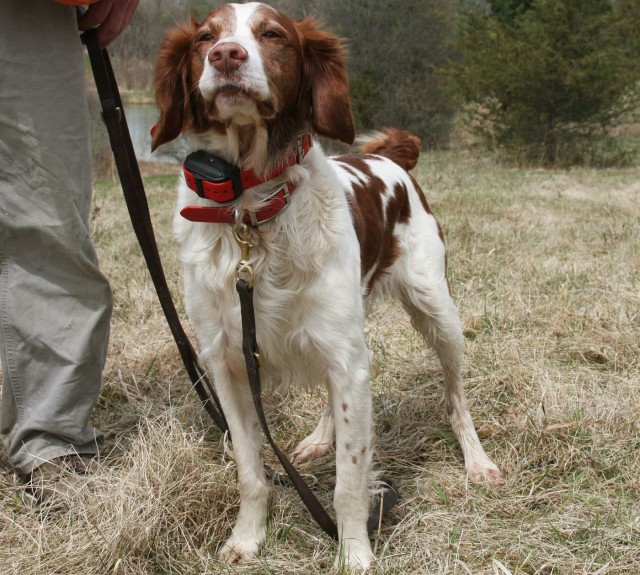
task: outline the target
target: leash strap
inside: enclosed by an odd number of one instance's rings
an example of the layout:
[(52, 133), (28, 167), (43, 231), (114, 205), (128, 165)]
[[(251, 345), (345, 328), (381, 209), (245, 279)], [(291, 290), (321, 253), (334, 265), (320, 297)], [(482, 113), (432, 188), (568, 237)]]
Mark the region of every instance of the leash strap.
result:
[(260, 371), (257, 357), (259, 352), (256, 337), (255, 315), (253, 304), (253, 291), (246, 280), (240, 278), (236, 283), (236, 289), (240, 297), (243, 335), (243, 350), (254, 404), (264, 434), (284, 469), (287, 473), (303, 502), (320, 527), (333, 539), (338, 539), (338, 530), (335, 523), (295, 468), (284, 454), (271, 436), (262, 405)]
[(124, 110), (107, 51), (100, 48), (97, 39), (97, 31), (93, 29), (82, 33), (82, 39), (87, 48), (94, 77), (102, 109), (103, 119), (106, 125), (125, 199), (134, 229), (157, 293), (160, 303), (190, 379), (205, 409), (211, 418), (223, 432), (228, 432), (228, 427), (217, 396), (206, 374), (199, 366), (196, 353), (182, 327), (165, 277), (156, 243), (143, 184), (125, 117)]
[[(326, 533), (334, 539), (338, 540), (338, 529), (334, 521), (298, 472), (273, 439), (269, 430), (262, 403), (261, 394), (261, 385), (259, 363), (259, 351), (256, 338), (255, 316), (253, 304), (253, 290), (247, 281), (241, 278), (236, 281), (236, 289), (240, 298), (243, 335), (243, 349), (253, 401), (264, 434), (303, 502), (315, 520)], [(374, 507), (368, 519), (367, 526), (369, 535), (377, 530), (381, 520), (397, 502), (399, 497), (397, 490), (390, 480), (382, 479), (383, 490), (381, 496)]]

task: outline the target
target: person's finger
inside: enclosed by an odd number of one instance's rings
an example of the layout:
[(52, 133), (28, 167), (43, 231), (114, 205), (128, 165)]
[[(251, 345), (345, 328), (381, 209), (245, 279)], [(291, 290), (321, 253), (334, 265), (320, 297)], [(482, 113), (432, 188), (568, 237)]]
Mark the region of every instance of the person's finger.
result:
[(78, 26), (80, 31), (85, 31), (100, 25), (105, 21), (113, 8), (114, 0), (100, 0), (100, 1), (90, 5), (83, 15), (78, 20)]
[(123, 0), (114, 6), (106, 20), (98, 29), (98, 40), (102, 48), (107, 47), (127, 26), (131, 20), (138, 4), (139, 0)]
[(110, 44), (126, 27), (132, 18), (139, 1), (140, 0), (100, 0), (97, 4), (90, 6), (86, 13), (79, 20), (79, 29), (83, 31), (91, 28), (98, 27), (97, 37), (100, 45), (103, 49)]

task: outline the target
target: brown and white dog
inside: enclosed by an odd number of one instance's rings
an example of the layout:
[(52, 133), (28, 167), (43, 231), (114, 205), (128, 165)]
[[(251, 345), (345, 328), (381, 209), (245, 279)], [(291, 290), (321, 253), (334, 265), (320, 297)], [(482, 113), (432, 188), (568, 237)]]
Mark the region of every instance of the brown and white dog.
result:
[(309, 146), (311, 133), (352, 144), (354, 133), (343, 47), (337, 38), (323, 31), (311, 20), (294, 21), (263, 3), (227, 4), (212, 11), (201, 24), (192, 21), (167, 33), (159, 53), (155, 85), (160, 114), (152, 148), (185, 134), (193, 150), (205, 150), (240, 167), (250, 184), (228, 207), (198, 196), (181, 178), (174, 226), (185, 274), (185, 303), (201, 347), (201, 358), (212, 375), (233, 437), (241, 501), (237, 523), (220, 553), (227, 561), (240, 561), (254, 556), (265, 539), (269, 490), (261, 461), (261, 434), (248, 386), (242, 350), (239, 302), (234, 287), (234, 273), (241, 253), (233, 237), (233, 218), (250, 221), (252, 248), (249, 259), (255, 275), (254, 301), (263, 378), (278, 385), (326, 385), (330, 401), (316, 430), (295, 449), (294, 460), (303, 463), (327, 451), (335, 430), (337, 479), (334, 502), (344, 559), (352, 567), (367, 568), (373, 557), (366, 528), (372, 432), (371, 400), (369, 386), (370, 353), (363, 337), (366, 308), (378, 295), (389, 294), (401, 300), (415, 327), (435, 350), (443, 368), (447, 411), (464, 456), (467, 473), (473, 482), (502, 483), (502, 474), (485, 453), (476, 434), (461, 382), (463, 340), (460, 319), (448, 290), (443, 236), (422, 192), (407, 170), (416, 165), (419, 140), (407, 133), (392, 130), (371, 137), (360, 153), (327, 159), (318, 143)]

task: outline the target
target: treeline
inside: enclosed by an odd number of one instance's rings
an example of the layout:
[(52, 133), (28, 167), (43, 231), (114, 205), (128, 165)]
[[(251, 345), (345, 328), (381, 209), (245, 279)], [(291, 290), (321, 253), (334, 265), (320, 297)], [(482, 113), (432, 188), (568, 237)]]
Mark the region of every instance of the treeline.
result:
[(447, 70), (452, 82), (452, 91), (466, 108), (470, 121), (485, 142), (513, 161), (550, 166), (580, 164), (607, 165), (631, 163), (638, 160), (638, 133), (625, 137), (613, 129), (625, 124), (637, 123), (640, 104), (640, 0), (491, 0), (489, 13), (468, 11), (458, 23), (455, 46), (459, 59)]
[[(393, 125), (416, 132), (427, 146), (448, 146), (454, 125), (465, 118), (469, 130), (512, 159), (549, 165), (568, 163), (619, 161), (625, 154), (609, 147), (611, 127), (627, 119), (638, 109), (638, 86), (640, 82), (640, 0), (273, 0), (269, 3), (295, 17), (315, 16), (331, 31), (345, 38), (348, 47), (353, 107), (359, 131)], [(202, 0), (141, 0), (135, 19), (111, 50), (117, 65), (118, 80), (128, 89), (151, 90), (155, 55), (165, 29), (192, 16), (200, 22), (217, 4)]]

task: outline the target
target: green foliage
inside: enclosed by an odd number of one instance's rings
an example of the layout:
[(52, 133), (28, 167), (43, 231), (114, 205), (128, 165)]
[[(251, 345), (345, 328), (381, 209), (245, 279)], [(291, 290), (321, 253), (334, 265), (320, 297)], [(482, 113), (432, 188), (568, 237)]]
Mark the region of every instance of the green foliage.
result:
[[(454, 66), (455, 85), (462, 100), (468, 106), (474, 128), (489, 142), (522, 160), (550, 165), (591, 162), (596, 164), (621, 159), (608, 139), (607, 130), (638, 105), (638, 85), (640, 78), (638, 28), (640, 17), (637, 0), (619, 1), (613, 7), (609, 0), (532, 0), (527, 10), (525, 1), (494, 0), (491, 4), (499, 11), (487, 15), (470, 11), (461, 24), (457, 41), (461, 62)], [(597, 148), (606, 151), (600, 158), (593, 156)]]
[(442, 77), (437, 71), (451, 55), (450, 41), (454, 32), (453, 25), (455, 9), (448, 0), (407, 0), (403, 2), (391, 2), (387, 0), (329, 0), (321, 6), (321, 15), (329, 24), (332, 30), (345, 38), (349, 49), (349, 64), (353, 108), (359, 130), (378, 129), (389, 125), (409, 130), (419, 135), (427, 146), (447, 144), (452, 126), (454, 108), (445, 94)]
[[(392, 126), (413, 131), (421, 137), (425, 145), (445, 145), (448, 141), (455, 111), (443, 88), (444, 79), (438, 71), (446, 62), (451, 53), (450, 41), (454, 33), (455, 3), (446, 0), (325, 0), (270, 0), (270, 4), (295, 18), (315, 15), (326, 28), (343, 37), (348, 45), (352, 101), (359, 131)], [(119, 83), (126, 89), (147, 89), (151, 87), (156, 52), (166, 29), (176, 23), (185, 21), (191, 13), (199, 22), (218, 5), (206, 0), (141, 0), (134, 18), (130, 25), (109, 49), (115, 60)]]
[(531, 8), (534, 0), (490, 0), (491, 11), (500, 22), (511, 22), (518, 16), (524, 13)]

